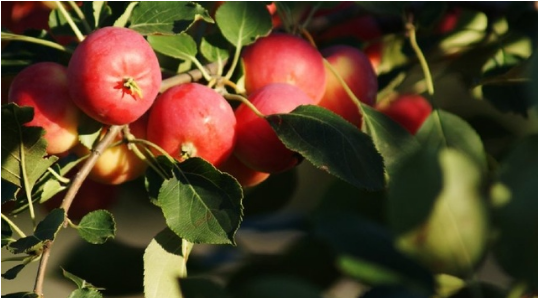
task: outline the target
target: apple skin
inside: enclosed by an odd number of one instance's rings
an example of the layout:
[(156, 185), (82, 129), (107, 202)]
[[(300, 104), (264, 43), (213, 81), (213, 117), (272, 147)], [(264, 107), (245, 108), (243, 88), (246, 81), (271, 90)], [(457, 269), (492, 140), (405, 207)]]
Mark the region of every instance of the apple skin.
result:
[(242, 187), (246, 188), (253, 187), (261, 183), (267, 179), (271, 174), (254, 170), (243, 163), (233, 154), (218, 168), (222, 171), (226, 172), (234, 177), (239, 183)]
[[(233, 150), (236, 138), (235, 128), (236, 120), (232, 107), (222, 96), (213, 90), (203, 85), (195, 83), (186, 83), (171, 88), (160, 95), (151, 109), (148, 128), (148, 140), (159, 146), (175, 159), (182, 161), (189, 157), (201, 157), (217, 167), (230, 156)], [(153, 151), (157, 154), (160, 152)]]
[[(70, 60), (68, 67), (69, 91), (76, 105), (88, 115), (99, 122), (109, 125), (123, 125), (133, 122), (142, 116), (152, 105), (159, 91), (161, 80), (160, 66), (156, 55), (142, 35), (130, 29), (115, 27), (104, 27), (93, 32), (77, 47)], [(134, 90), (126, 87), (126, 82), (129, 78), (133, 80), (141, 90), (140, 94)]]
[(2, 17), (2, 27), (4, 27), (16, 34), (22, 34), (26, 30), (31, 29), (42, 30), (48, 30), (49, 28), (48, 23), (49, 17), (52, 7), (43, 1), (2, 1), (1, 5)]
[(80, 120), (81, 112), (73, 102), (69, 94), (68, 85), (67, 69), (62, 65), (51, 62), (41, 62), (32, 65), (24, 69), (16, 75), (11, 84), (8, 94), (8, 102), (13, 102), (20, 106), (30, 106), (34, 108), (34, 116), (33, 120), (25, 124), (25, 126), (38, 126), (44, 128), (45, 132), (44, 138), (47, 142), (46, 152), (51, 155), (63, 155), (78, 143), (78, 133), (77, 128)]
[(410, 134), (414, 135), (421, 126), (432, 111), (432, 107), (428, 101), (423, 96), (415, 94), (403, 94), (388, 102), (378, 103), (375, 109), (386, 115), (404, 127)]
[(248, 95), (265, 86), (272, 83), (287, 83), (296, 86), (306, 93), (312, 100), (312, 104), (317, 104), (321, 99), (324, 93), (326, 78), (324, 63), (321, 54), (310, 43), (303, 39), (295, 36), (282, 33), (272, 33), (271, 35), (260, 38), (253, 44), (245, 48), (242, 55), (242, 59), (245, 77), (245, 87)]
[[(237, 120), (237, 141), (234, 153), (242, 162), (251, 168), (261, 172), (272, 173), (277, 173), (285, 171), (297, 165), (300, 160), (298, 154), (286, 148), (269, 124), (265, 119), (258, 117), (247, 105), (240, 105), (235, 112)], [(262, 114), (267, 115), (290, 112), (300, 105), (307, 105), (313, 103), (312, 99), (305, 94), (302, 90), (295, 86), (283, 83), (274, 83), (259, 89), (251, 94), (248, 98), (253, 104)]]
[[(338, 73), (358, 99), (364, 103), (372, 106), (377, 96), (378, 87), (376, 74), (367, 56), (361, 51), (353, 47), (344, 45), (338, 45), (323, 49), (322, 54)], [(350, 97), (330, 69), (326, 68), (327, 74), (327, 82), (324, 96), (318, 105), (334, 112), (342, 117), (357, 127), (361, 126), (361, 115), (357, 106)]]
[[(121, 144), (117, 146), (108, 148), (102, 152), (96, 163), (90, 172), (88, 178), (103, 184), (116, 185), (133, 180), (143, 175), (148, 167), (147, 163), (140, 158), (128, 148), (127, 144)], [(130, 133), (139, 139), (146, 139), (147, 135), (148, 112), (136, 121), (129, 125)], [(91, 150), (79, 143), (73, 150), (76, 155), (81, 157), (89, 154)], [(102, 138), (107, 129), (105, 126), (102, 131)], [(118, 135), (115, 140), (120, 141), (122, 136)]]

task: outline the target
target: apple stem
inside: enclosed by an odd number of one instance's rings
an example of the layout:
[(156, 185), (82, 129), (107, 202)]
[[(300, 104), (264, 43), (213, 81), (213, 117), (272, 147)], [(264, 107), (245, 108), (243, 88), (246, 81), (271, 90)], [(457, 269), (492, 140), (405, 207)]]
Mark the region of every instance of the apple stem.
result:
[(74, 22), (73, 19), (67, 11), (63, 5), (64, 4), (60, 1), (55, 1), (55, 3), (60, 11), (61, 13), (64, 17), (75, 34), (80, 43), (81, 42), (85, 39), (85, 37), (81, 32)]
[(239, 101), (248, 106), (257, 116), (261, 118), (265, 118), (266, 116), (259, 111), (247, 98), (240, 95), (227, 93), (223, 94), (223, 97), (229, 100), (234, 100)]
[(317, 46), (313, 38), (309, 32), (304, 28), (301, 28), (301, 33), (306, 40), (315, 48), (317, 49)]
[[(170, 88), (181, 84), (186, 83), (197, 81), (203, 78), (203, 73), (198, 69), (194, 69), (187, 72), (179, 74), (169, 78), (162, 80), (160, 88), (160, 93), (164, 92)], [(220, 65), (226, 63), (226, 61), (222, 61), (221, 63), (216, 62), (208, 64), (204, 66), (208, 71), (209, 74), (216, 74), (219, 70)]]
[(136, 143), (137, 139), (129, 130), (129, 126), (124, 126), (123, 131), (124, 138), (127, 143), (128, 148), (139, 158), (149, 165), (155, 172), (159, 174), (162, 179), (168, 179), (167, 175), (164, 172), (157, 164), (157, 162), (153, 155), (149, 154), (147, 155), (138, 148)]
[[(22, 238), (26, 237), (26, 234), (13, 222), (5, 215), (2, 212), (1, 217), (10, 227), (13, 231), (14, 231)], [(3, 259), (2, 261), (4, 261)]]
[(340, 84), (344, 89), (350, 98), (358, 108), (361, 115), (363, 115), (363, 105), (362, 103), (356, 96), (341, 76), (334, 67), (327, 59), (323, 58), (324, 63), (326, 67), (330, 70), (340, 83)]
[(410, 43), (416, 55), (419, 60), (426, 82), (427, 87), (427, 91), (430, 96), (434, 95), (434, 87), (431, 73), (426, 59), (416, 40), (416, 29), (412, 22), (406, 22), (406, 28)]
[(41, 45), (69, 53), (70, 53), (74, 52), (72, 50), (61, 45), (57, 43), (50, 41), (33, 37), (29, 36), (14, 34), (13, 33), (1, 32), (1, 39), (4, 40), (14, 40), (32, 43)]
[(92, 30), (84, 14), (79, 7), (74, 1), (68, 1), (69, 5), (70, 5), (77, 15), (81, 20), (84, 27), (86, 31), (86, 33), (90, 33)]
[(127, 77), (123, 79), (123, 88), (127, 89), (129, 94), (133, 96), (135, 94), (134, 93), (138, 95), (140, 99), (143, 99), (143, 96), (141, 88), (138, 85), (135, 80), (131, 77)]
[(230, 80), (233, 75), (235, 69), (238, 62), (240, 58), (242, 47), (243, 46), (239, 43), (236, 47), (235, 52), (232, 63), (230, 66), (230, 67), (224, 78), (227, 80)]
[(71, 180), (67, 178), (62, 176), (50, 167), (46, 169), (48, 170), (47, 171), (53, 175), (57, 180), (65, 184), (68, 184), (70, 181)]

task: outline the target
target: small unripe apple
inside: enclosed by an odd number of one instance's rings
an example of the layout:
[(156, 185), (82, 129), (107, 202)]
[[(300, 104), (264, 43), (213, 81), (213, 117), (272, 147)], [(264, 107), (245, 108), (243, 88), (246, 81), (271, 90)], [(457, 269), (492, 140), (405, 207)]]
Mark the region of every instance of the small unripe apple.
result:
[[(133, 152), (129, 148), (127, 144), (122, 143), (116, 146), (108, 148), (102, 152), (96, 163), (90, 172), (88, 177), (93, 180), (103, 184), (117, 185), (129, 181), (133, 180), (143, 175), (149, 165)], [(146, 139), (148, 114), (144, 114), (141, 118), (129, 125), (130, 133), (139, 139)], [(75, 155), (84, 156), (90, 153), (89, 149), (81, 144), (74, 148)], [(119, 134), (115, 140), (119, 141), (123, 138)], [(102, 136), (107, 132), (105, 127), (102, 132)]]
[[(237, 120), (237, 141), (234, 153), (241, 161), (250, 167), (258, 171), (270, 173), (276, 173), (285, 171), (297, 165), (300, 159), (298, 154), (286, 148), (269, 124), (265, 119), (258, 117), (247, 105), (240, 105), (235, 112)], [(300, 105), (306, 105), (314, 102), (302, 90), (292, 85), (281, 83), (274, 83), (259, 89), (252, 93), (248, 98), (253, 104), (262, 114), (267, 115), (290, 112)]]
[[(364, 103), (370, 105), (374, 104), (378, 89), (377, 78), (374, 70), (368, 58), (363, 52), (356, 48), (344, 45), (337, 45), (325, 49), (321, 52), (328, 61), (338, 73), (358, 99)], [(324, 97), (318, 105), (326, 108), (334, 112), (353, 124), (358, 127), (361, 125), (361, 115), (357, 106), (347, 93), (336, 77), (329, 68), (326, 68), (327, 74), (327, 82)]]
[(179, 85), (169, 89), (159, 96), (150, 111), (148, 130), (148, 140), (159, 146), (175, 159), (182, 161), (190, 157), (201, 157), (217, 167), (227, 159), (232, 152), (235, 142), (235, 132), (236, 120), (232, 107), (222, 96), (213, 90), (203, 85), (195, 83), (188, 83)]
[(322, 56), (311, 44), (302, 38), (291, 35), (280, 33), (274, 33), (266, 37), (259, 38), (256, 42), (245, 49), (242, 55), (245, 77), (245, 85), (247, 93), (249, 94), (271, 83), (287, 83), (296, 86), (306, 93), (312, 100), (312, 104), (317, 104), (321, 99), (325, 90), (326, 74)]
[(376, 104), (376, 109), (400, 124), (409, 132), (414, 135), (421, 126), (432, 111), (432, 107), (428, 101), (423, 96), (415, 94), (402, 94), (392, 100)]
[(29, 106), (34, 108), (34, 119), (24, 125), (29, 126), (38, 126), (44, 128), (45, 132), (44, 137), (47, 143), (47, 154), (62, 155), (77, 144), (78, 138), (78, 133), (77, 129), (81, 112), (75, 105), (70, 97), (68, 89), (68, 84), (67, 69), (63, 66), (59, 64), (51, 62), (41, 62), (32, 65), (24, 69), (16, 75), (11, 84), (8, 95), (8, 101), (13, 102), (20, 106)]
[(133, 122), (142, 116), (152, 105), (158, 93), (161, 82), (161, 72), (159, 63), (156, 55), (151, 47), (141, 34), (128, 28), (112, 27), (103, 27), (88, 35), (82, 43), (78, 45), (70, 60), (68, 67), (69, 90), (75, 104), (88, 115), (99, 122), (109, 125), (123, 125)]
[(261, 183), (267, 179), (271, 175), (268, 173), (260, 172), (249, 167), (242, 162), (233, 154), (218, 168), (222, 171), (226, 172), (234, 177), (238, 181), (241, 186), (246, 188), (255, 186)]

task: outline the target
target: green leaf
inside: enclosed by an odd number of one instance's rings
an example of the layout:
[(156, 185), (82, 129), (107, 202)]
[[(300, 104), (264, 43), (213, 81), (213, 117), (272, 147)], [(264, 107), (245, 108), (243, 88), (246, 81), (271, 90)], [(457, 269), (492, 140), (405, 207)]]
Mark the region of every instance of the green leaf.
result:
[(4, 273), (1, 275), (3, 279), (11, 280), (15, 279), (19, 273), (26, 265), (24, 264), (19, 264), (9, 269)]
[(43, 191), (41, 193), (39, 202), (42, 203), (48, 200), (60, 192), (66, 189), (67, 187), (62, 185), (58, 180), (54, 179), (48, 179), (45, 183), (43, 187)]
[(398, 163), (406, 156), (416, 150), (419, 146), (417, 140), (399, 124), (380, 112), (373, 108), (363, 104), (363, 123), (362, 128), (372, 139), (377, 149), (383, 157), (386, 170), (392, 178)]
[(398, 236), (420, 226), (421, 224), (425, 223), (433, 209), (434, 203), (443, 186), (442, 170), (438, 160), (438, 152), (437, 148), (425, 147), (421, 147), (413, 154), (404, 158), (399, 164), (394, 175), (389, 183), (388, 198), (388, 218), (390, 226)]
[(115, 237), (116, 228), (116, 224), (113, 217), (111, 213), (105, 210), (97, 210), (87, 214), (82, 218), (77, 227), (78, 232), (81, 237), (88, 242), (94, 244), (101, 244), (105, 242), (109, 239)]
[(58, 208), (52, 210), (37, 226), (33, 235), (18, 239), (18, 240), (7, 245), (9, 251), (15, 254), (22, 253), (26, 253), (30, 255), (41, 255), (41, 250), (46, 241), (53, 241), (57, 233), (60, 229), (65, 219), (65, 213), (64, 209)]
[(242, 2), (226, 2), (216, 11), (216, 22), (223, 35), (231, 44), (237, 48), (253, 43), (259, 37), (269, 34), (272, 28), (272, 23), (270, 15), (263, 2)]
[(516, 279), (528, 282), (531, 287), (537, 285), (538, 269), (537, 263), (538, 253), (538, 237), (537, 233), (538, 215), (538, 135), (534, 134), (523, 139), (513, 147), (512, 151), (506, 157), (497, 173), (497, 178), (491, 189), (492, 210), (495, 223), (499, 235), (496, 241), (494, 249), (498, 262), (504, 270)]
[(15, 104), (11, 103), (2, 106), (1, 131), (3, 139), (1, 147), (2, 170), (1, 173), (2, 179), (6, 180), (20, 188), (24, 186), (24, 177), (22, 169), (23, 162), (29, 189), (33, 187), (36, 182), (50, 166), (59, 159), (55, 156), (46, 157), (46, 141), (42, 137), (44, 133), (43, 129), (39, 127), (26, 127), (22, 125), (32, 120), (33, 116), (33, 108), (27, 107), (19, 107)]
[(299, 153), (317, 167), (326, 171), (358, 187), (373, 190), (382, 189), (384, 185), (384, 170), (383, 159), (376, 149), (370, 137), (360, 131), (344, 119), (326, 109), (316, 106), (308, 105), (299, 107), (287, 114), (270, 115), (266, 117), (268, 121), (286, 147)]
[(240, 225), (243, 213), (241, 203), (243, 196), (242, 189), (236, 180), (231, 176), (218, 170), (209, 163), (200, 158), (191, 158), (181, 163), (177, 163), (173, 172), (173, 178), (164, 181), (160, 189), (158, 197), (158, 204), (162, 209), (168, 226), (179, 236), (193, 243), (224, 244), (235, 244), (234, 236)]
[(101, 298), (103, 297), (101, 293), (95, 289), (89, 288), (81, 288), (83, 289), (78, 289), (72, 292), (68, 297), (69, 298)]
[(14, 293), (3, 295), (2, 294), (2, 298), (39, 298), (39, 295), (35, 294), (37, 293), (29, 292), (16, 292), (18, 293)]
[(183, 60), (187, 60), (191, 61), (196, 60), (197, 50), (197, 46), (193, 38), (189, 34), (184, 33), (174, 36), (149, 36), (148, 41), (154, 50), (168, 56), (176, 58)]
[(81, 121), (78, 127), (78, 134), (79, 142), (89, 149), (92, 149), (95, 142), (100, 138), (101, 132), (103, 128), (103, 124), (87, 116), (83, 116), (85, 119)]
[(223, 287), (210, 279), (198, 277), (191, 277), (187, 278), (183, 278), (179, 280), (181, 290), (183, 298), (225, 298), (229, 296)]
[(227, 43), (220, 34), (214, 34), (203, 37), (201, 42), (200, 49), (202, 56), (210, 62), (214, 62), (219, 61), (223, 63), (225, 60), (229, 58), (229, 52), (227, 49)]
[(13, 232), (9, 224), (2, 218), (1, 221), (1, 246), (2, 248), (8, 244), (14, 241), (16, 240), (12, 237)]
[(437, 110), (432, 113), (425, 121), (419, 130), (416, 135), (422, 146), (434, 148), (443, 148), (447, 147), (456, 149), (467, 155), (483, 169), (487, 169), (487, 163), (483, 143), (477, 132), (465, 121), (459, 117), (451, 113), (441, 110)]
[(197, 20), (203, 20), (210, 23), (215, 23), (206, 10), (199, 4), (192, 2), (147, 1), (142, 1), (133, 10), (130, 20), (131, 20), (130, 28), (144, 35), (151, 35), (155, 34), (170, 35), (178, 34), (184, 32), (194, 24)]
[(146, 298), (177, 297), (182, 298), (178, 282), (178, 278), (187, 276), (186, 260), (183, 256), (182, 250), (189, 249), (187, 242), (183, 242), (174, 232), (169, 229), (165, 229), (154, 238), (146, 249), (144, 255), (144, 290)]
[(114, 22), (113, 26), (116, 27), (125, 27), (131, 17), (133, 10), (139, 3), (137, 2), (130, 2), (120, 17)]
[[(465, 154), (455, 149), (443, 149), (439, 151), (438, 160), (442, 170), (443, 186), (435, 201), (431, 212), (426, 221), (414, 229), (400, 235), (397, 239), (397, 247), (429, 268), (435, 273), (444, 273), (457, 276), (470, 275), (474, 270), (485, 253), (489, 232), (489, 226), (487, 212), (484, 199), (481, 192), (483, 177), (481, 167)], [(420, 187), (426, 187), (423, 183)]]

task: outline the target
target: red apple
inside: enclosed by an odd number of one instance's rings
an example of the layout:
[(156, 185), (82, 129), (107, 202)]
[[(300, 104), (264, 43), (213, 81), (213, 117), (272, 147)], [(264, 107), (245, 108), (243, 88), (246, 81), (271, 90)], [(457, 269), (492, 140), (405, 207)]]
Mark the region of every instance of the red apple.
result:
[(246, 188), (255, 186), (261, 183), (267, 179), (271, 174), (254, 170), (243, 163), (233, 154), (218, 168), (222, 171), (226, 172), (234, 177), (238, 181), (241, 186)]
[[(109, 148), (102, 152), (96, 163), (90, 172), (88, 177), (97, 182), (104, 184), (116, 185), (133, 180), (143, 175), (148, 166), (146, 162), (141, 159), (133, 152), (128, 148), (127, 144), (122, 144)], [(129, 125), (130, 133), (139, 139), (146, 139), (147, 135), (147, 130), (148, 114), (146, 114), (134, 122)], [(84, 156), (90, 153), (90, 150), (81, 144), (80, 144), (72, 150), (79, 156)], [(120, 135), (116, 137), (116, 141), (120, 141), (123, 137)], [(106, 127), (102, 132), (102, 136), (106, 133)]]
[(81, 113), (71, 100), (68, 89), (68, 84), (67, 69), (63, 66), (59, 64), (51, 62), (41, 62), (32, 65), (24, 69), (16, 75), (11, 84), (8, 95), (8, 101), (13, 102), (20, 106), (30, 106), (34, 108), (34, 119), (24, 125), (30, 126), (38, 126), (45, 129), (45, 135), (44, 137), (47, 142), (47, 154), (62, 155), (77, 144), (78, 138), (78, 133), (77, 129)]
[(108, 125), (123, 125), (133, 122), (142, 116), (152, 105), (158, 93), (161, 82), (161, 70), (156, 54), (142, 35), (135, 31), (127, 28), (111, 27), (104, 27), (93, 32), (77, 47), (70, 60), (68, 67), (69, 91), (76, 105), (88, 115), (98, 121)]
[(21, 34), (26, 30), (30, 29), (45, 30), (49, 28), (48, 23), (49, 17), (52, 7), (43, 1), (2, 1), (1, 7), (2, 15), (2, 26), (14, 33)]
[[(371, 63), (363, 52), (351, 46), (339, 45), (324, 49), (322, 53), (342, 78), (358, 99), (366, 104), (371, 105), (374, 103), (378, 89), (377, 78)], [(319, 105), (328, 109), (334, 112), (353, 124), (359, 128), (361, 124), (361, 115), (357, 106), (347, 93), (331, 70), (326, 67), (327, 75), (327, 82), (324, 96)]]
[(432, 107), (428, 101), (423, 96), (415, 94), (402, 94), (393, 100), (381, 103), (376, 105), (376, 109), (400, 124), (407, 130), (414, 135), (421, 126), (432, 111)]
[[(286, 148), (285, 146), (279, 139), (274, 131), (265, 119), (258, 117), (247, 105), (240, 105), (235, 112), (237, 120), (237, 141), (234, 153), (240, 160), (251, 168), (261, 172), (272, 173), (282, 172), (291, 168), (298, 164), (299, 160), (298, 154)], [(265, 115), (290, 112), (300, 105), (310, 104), (314, 101), (305, 94), (302, 90), (295, 86), (283, 83), (274, 83), (259, 89), (252, 93), (248, 98), (259, 111)]]
[(271, 83), (287, 83), (296, 86), (306, 93), (312, 100), (312, 104), (317, 104), (322, 98), (324, 91), (326, 79), (325, 68), (321, 54), (310, 43), (303, 39), (295, 36), (281, 33), (274, 33), (266, 37), (259, 38), (256, 42), (245, 49), (242, 55), (245, 77), (245, 85), (247, 93), (250, 94), (259, 89)]
[(231, 105), (219, 94), (213, 90), (203, 85), (195, 83), (188, 83), (179, 85), (169, 89), (158, 97), (151, 109), (148, 127), (148, 140), (156, 144), (177, 160), (182, 161), (189, 157), (201, 157), (217, 167), (226, 160), (233, 151), (235, 140), (235, 130), (236, 120)]

